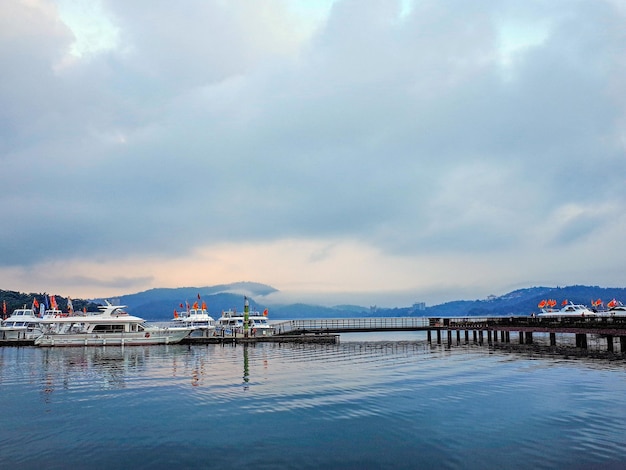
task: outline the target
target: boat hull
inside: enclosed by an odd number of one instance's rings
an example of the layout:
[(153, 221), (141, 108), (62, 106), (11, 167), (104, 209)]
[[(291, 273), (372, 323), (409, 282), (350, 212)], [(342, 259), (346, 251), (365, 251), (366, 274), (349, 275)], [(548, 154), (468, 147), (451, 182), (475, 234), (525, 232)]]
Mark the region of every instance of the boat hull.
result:
[(183, 339), (188, 336), (191, 330), (186, 329), (155, 332), (123, 333), (91, 334), (84, 333), (70, 334), (45, 334), (38, 337), (35, 341), (35, 346), (48, 347), (77, 346), (123, 346), (146, 345), (173, 344), (179, 343)]
[(42, 333), (42, 329), (13, 328), (3, 327), (0, 330), (0, 339), (10, 341), (33, 340), (40, 336)]

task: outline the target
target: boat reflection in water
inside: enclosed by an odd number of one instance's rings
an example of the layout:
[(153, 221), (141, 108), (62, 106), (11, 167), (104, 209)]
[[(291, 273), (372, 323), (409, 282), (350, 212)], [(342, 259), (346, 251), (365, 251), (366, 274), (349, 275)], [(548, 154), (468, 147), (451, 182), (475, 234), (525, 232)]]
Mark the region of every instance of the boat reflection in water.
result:
[(33, 368), (33, 374), (41, 377), (42, 390), (46, 403), (58, 391), (91, 394), (98, 390), (104, 391), (111, 390), (152, 388), (162, 380), (170, 384), (178, 382), (182, 385), (198, 385), (200, 377), (204, 375), (209, 368), (208, 359), (204, 353), (196, 354), (185, 345), (173, 345), (160, 347), (148, 346), (127, 347), (113, 346), (70, 348), (46, 348), (41, 351), (41, 367)]

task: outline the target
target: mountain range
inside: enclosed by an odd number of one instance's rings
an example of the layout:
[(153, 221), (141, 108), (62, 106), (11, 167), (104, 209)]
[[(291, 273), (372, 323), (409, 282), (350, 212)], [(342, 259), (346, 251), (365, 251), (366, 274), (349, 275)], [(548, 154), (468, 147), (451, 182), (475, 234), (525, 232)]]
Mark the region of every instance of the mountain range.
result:
[[(223, 310), (234, 309), (243, 310), (243, 295), (249, 298), (251, 308), (261, 311), (269, 307), (270, 319), (366, 317), (387, 317), (418, 316), (437, 317), (452, 316), (456, 317), (477, 316), (525, 315), (538, 311), (538, 305), (541, 300), (554, 299), (560, 304), (565, 301), (588, 305), (600, 299), (605, 303), (614, 298), (618, 300), (626, 299), (626, 288), (605, 288), (596, 286), (534, 287), (516, 290), (500, 296), (490, 296), (486, 299), (454, 301), (428, 307), (420, 304), (404, 307), (386, 308), (351, 305), (341, 305), (330, 307), (300, 303), (280, 305), (265, 304), (262, 298), (277, 291), (274, 287), (250, 281), (230, 284), (199, 288), (191, 287), (168, 289), (154, 289), (134, 294), (121, 296), (117, 299), (121, 304), (126, 305), (131, 313), (152, 320), (172, 319), (174, 309), (178, 309), (187, 302), (191, 305), (200, 297), (207, 305), (209, 312), (213, 317), (218, 318)], [(98, 302), (104, 299), (93, 299)]]
[[(150, 320), (159, 321), (172, 319), (175, 308), (179, 312), (187, 303), (191, 305), (199, 299), (207, 304), (208, 312), (217, 319), (223, 310), (233, 309), (243, 311), (244, 296), (248, 297), (252, 309), (261, 311), (268, 307), (270, 320), (309, 318), (390, 317), (414, 316), (447, 317), (527, 315), (538, 310), (538, 305), (541, 300), (554, 299), (559, 306), (565, 301), (591, 306), (592, 302), (602, 300), (605, 304), (612, 299), (626, 301), (626, 288), (607, 288), (595, 286), (533, 287), (516, 290), (500, 296), (490, 296), (486, 299), (454, 301), (432, 306), (420, 304), (404, 307), (387, 308), (346, 305), (327, 307), (302, 303), (279, 305), (264, 303), (264, 297), (279, 291), (268, 285), (252, 282), (240, 282), (228, 284), (202, 287), (157, 288), (137, 293), (106, 299), (128, 307), (129, 313)], [(36, 296), (40, 302), (46, 294), (29, 294), (0, 290), (0, 301), (6, 303), (8, 313), (23, 305), (30, 305)], [(96, 304), (104, 304), (104, 299), (92, 299), (88, 300), (72, 299), (75, 309), (82, 309), (84, 305), (88, 311), (96, 311)], [(68, 300), (56, 295), (60, 309), (65, 310)]]

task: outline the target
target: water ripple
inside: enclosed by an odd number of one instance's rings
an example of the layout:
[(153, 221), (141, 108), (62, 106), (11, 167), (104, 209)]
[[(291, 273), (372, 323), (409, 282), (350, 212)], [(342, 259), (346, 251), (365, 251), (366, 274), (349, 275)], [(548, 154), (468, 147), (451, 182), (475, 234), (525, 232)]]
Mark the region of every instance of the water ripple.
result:
[[(85, 462), (104, 468), (126, 465), (138, 468), (194, 467), (207, 462), (228, 468), (252, 464), (261, 468), (411, 468), (420, 467), (453, 468), (579, 468), (626, 463), (623, 438), (626, 434), (626, 375), (623, 364), (540, 357), (495, 350), (470, 344), (451, 348), (427, 343), (421, 335), (408, 340), (346, 341), (336, 345), (260, 344), (254, 346), (226, 345), (107, 348), (0, 348), (0, 389), (3, 399), (3, 426), (0, 431), (4, 467), (35, 467), (46, 461), (47, 468), (83, 467)], [(155, 448), (168, 449), (167, 457), (156, 459)], [(298, 455), (297, 461), (285, 455)]]

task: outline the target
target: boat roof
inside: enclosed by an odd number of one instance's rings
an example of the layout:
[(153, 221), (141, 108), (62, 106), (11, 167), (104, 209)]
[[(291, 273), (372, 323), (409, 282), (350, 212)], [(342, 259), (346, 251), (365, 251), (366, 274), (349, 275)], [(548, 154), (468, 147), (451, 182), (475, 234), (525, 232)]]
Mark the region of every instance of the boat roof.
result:
[(113, 305), (105, 299), (106, 305), (98, 307), (102, 312), (89, 312), (86, 314), (79, 312), (72, 314), (66, 314), (56, 310), (47, 310), (45, 316), (39, 320), (46, 323), (69, 322), (78, 322), (89, 323), (106, 321), (108, 323), (143, 323), (144, 319), (139, 317), (133, 316), (123, 310), (128, 306), (122, 305)]

